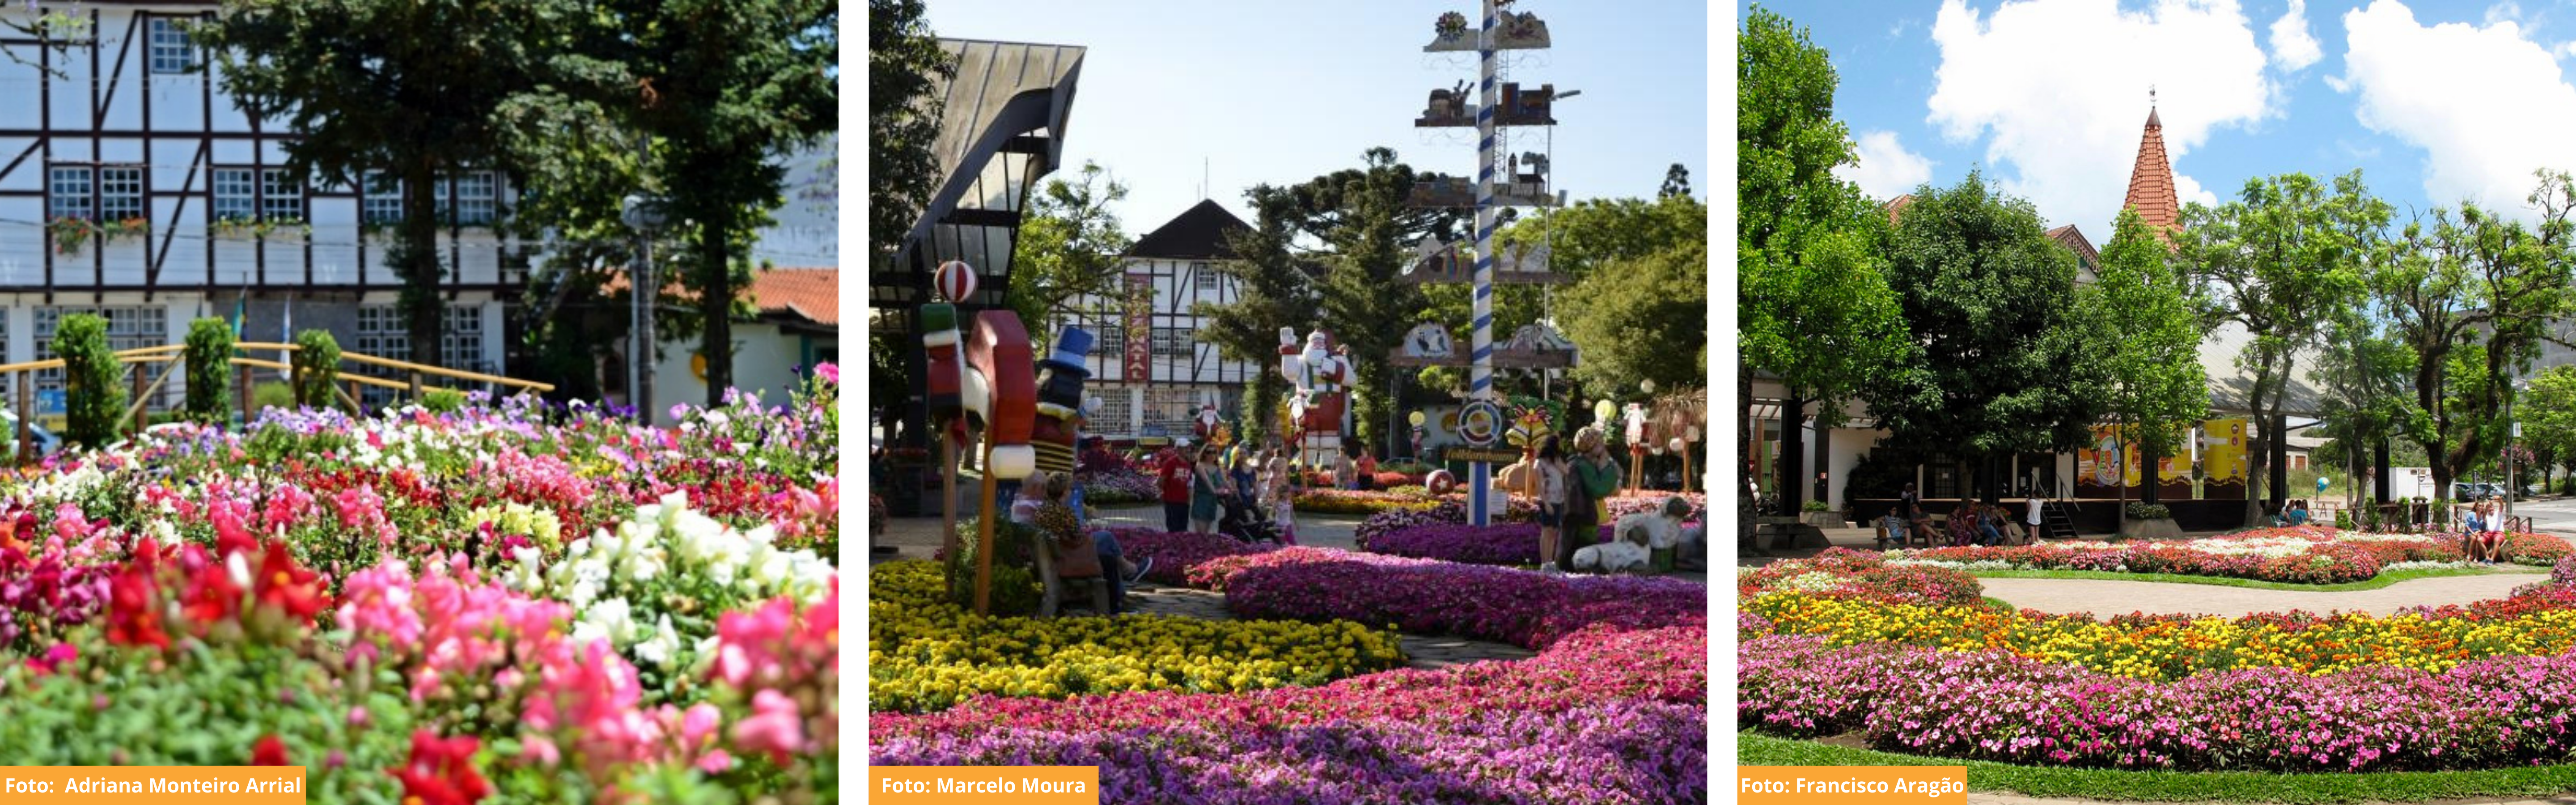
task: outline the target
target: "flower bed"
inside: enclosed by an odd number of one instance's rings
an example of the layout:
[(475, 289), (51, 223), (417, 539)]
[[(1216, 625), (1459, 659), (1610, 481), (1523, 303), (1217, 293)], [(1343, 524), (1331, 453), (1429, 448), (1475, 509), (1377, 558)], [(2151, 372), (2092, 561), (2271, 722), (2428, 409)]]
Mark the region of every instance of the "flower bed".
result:
[(1121, 526), (1104, 529), (1113, 534), (1126, 558), (1132, 562), (1143, 562), (1150, 558), (1152, 562), (1145, 579), (1156, 583), (1176, 586), (1187, 584), (1186, 572), (1192, 568), (1216, 558), (1254, 554), (1279, 548), (1274, 543), (1247, 543), (1229, 536), (1183, 532), (1167, 532), (1141, 527)]
[[(2379, 575), (2385, 566), (2405, 562), (2460, 562), (2466, 557), (2456, 536), (2341, 532), (2325, 526), (2262, 529), (2225, 536), (2177, 542), (2047, 542), (2022, 546), (1970, 546), (1886, 551), (1888, 559), (1963, 568), (1972, 564), (2003, 569), (2074, 570), (2216, 576), (2280, 582), (2330, 584), (2365, 580)], [(2507, 534), (2508, 553), (2516, 563), (2545, 566), (2571, 555), (2565, 540), (2525, 533)]]
[(1677, 580), (1616, 577), (1554, 577), (1514, 570), (1306, 547), (1257, 549), (1205, 536), (1117, 529), (1122, 547), (1155, 557), (1158, 575), (1168, 557), (1191, 585), (1227, 591), (1228, 608), (1241, 617), (1318, 621), (1328, 630), (1364, 623), (1506, 641), (1538, 649), (1535, 659), (1472, 663), (1436, 670), (1398, 669), (1307, 687), (1202, 694), (1138, 691), (1064, 698), (980, 696), (925, 714), (878, 713), (872, 720), (871, 762), (887, 764), (1047, 763), (1100, 766), (1104, 803), (1283, 800), (1322, 803), (1394, 801), (1655, 803), (1705, 801), (1705, 587)]
[(926, 562), (891, 562), (873, 568), (870, 607), (870, 707), (876, 711), (936, 711), (978, 694), (1047, 698), (1130, 690), (1232, 692), (1289, 685), (1319, 685), (1334, 679), (1401, 665), (1403, 658), (1395, 638), (1356, 623), (1312, 624), (1278, 621), (1214, 621), (1156, 616), (1045, 619), (977, 616), (948, 602), (939, 566)]
[(296, 763), (319, 801), (499, 801), (700, 800), (711, 794), (807, 800), (837, 777), (837, 573), (828, 562), (837, 545), (835, 390), (826, 371), (783, 408), (738, 395), (719, 408), (678, 410), (674, 429), (639, 428), (586, 407), (550, 409), (519, 399), (436, 415), (416, 408), (365, 418), (272, 409), (238, 433), (194, 426), (140, 437), (121, 451), (75, 453), (0, 489), (0, 763), (46, 765)]
[(1411, 633), (1460, 635), (1538, 649), (1594, 623), (1610, 623), (1629, 630), (1705, 623), (1706, 586), (1677, 579), (1618, 576), (1554, 576), (1520, 570), (1378, 556), (1324, 548), (1292, 547), (1262, 554), (1211, 561), (1193, 570), (1194, 579), (1205, 577), (1225, 591), (1228, 609), (1243, 617), (1387, 623)]
[[(1845, 598), (1825, 597), (1779, 584), (1746, 585), (1739, 621), (1739, 721), (1804, 736), (1858, 733), (1878, 747), (1923, 754), (2022, 763), (2205, 770), (2346, 771), (2465, 769), (2567, 762), (2576, 747), (2568, 713), (2576, 707), (2576, 586), (2576, 561), (2558, 565), (2551, 582), (2527, 587), (2509, 599), (2387, 616), (2295, 612), (2236, 617), (2127, 616), (2111, 619), (1890, 602), (1908, 595), (1855, 581)], [(1818, 572), (1862, 577), (1873, 563), (1853, 554), (1780, 574), (1785, 579)]]
[(1126, 467), (1119, 467), (1096, 471), (1077, 471), (1075, 481), (1083, 487), (1085, 503), (1096, 506), (1125, 505), (1156, 502), (1160, 500), (1156, 479), (1149, 473)]
[(1439, 506), (1443, 500), (1424, 493), (1407, 493), (1319, 488), (1310, 488), (1296, 494), (1293, 500), (1295, 511), (1307, 513), (1371, 515), (1391, 511), (1413, 511), (1426, 510)]

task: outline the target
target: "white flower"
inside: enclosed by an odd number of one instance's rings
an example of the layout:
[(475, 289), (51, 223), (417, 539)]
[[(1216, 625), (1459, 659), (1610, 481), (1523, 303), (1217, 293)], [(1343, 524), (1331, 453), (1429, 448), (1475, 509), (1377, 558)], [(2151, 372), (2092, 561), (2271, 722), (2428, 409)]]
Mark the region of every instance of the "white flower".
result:
[(252, 579), (251, 574), (244, 552), (237, 551), (228, 555), (225, 560), (225, 565), (228, 576), (234, 584), (245, 590), (249, 590)]
[(572, 634), (577, 642), (595, 637), (608, 639), (613, 646), (631, 642), (635, 628), (631, 615), (631, 608), (624, 598), (606, 598), (585, 609), (582, 618)]
[(636, 657), (668, 670), (681, 647), (680, 639), (668, 615), (660, 616), (658, 624), (652, 636), (635, 646)]

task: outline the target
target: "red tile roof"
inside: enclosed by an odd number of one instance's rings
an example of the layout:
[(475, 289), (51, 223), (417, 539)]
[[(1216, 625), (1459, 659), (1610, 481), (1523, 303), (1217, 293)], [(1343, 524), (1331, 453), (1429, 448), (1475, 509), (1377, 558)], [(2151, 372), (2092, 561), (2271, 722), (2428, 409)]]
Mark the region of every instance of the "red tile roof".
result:
[(2134, 208), (2143, 222), (2158, 231), (2163, 238), (2180, 229), (2181, 213), (2167, 152), (2161, 137), (2161, 124), (2156, 112), (2152, 109), (2146, 124), (2123, 208)]
[(1898, 221), (1904, 209), (1913, 202), (1913, 197), (1909, 194), (1902, 194), (1886, 203), (1885, 209), (1892, 225)]
[[(754, 272), (751, 284), (737, 292), (753, 301), (762, 315), (792, 317), (827, 326), (838, 326), (839, 268), (778, 268)], [(601, 294), (615, 294), (627, 291), (629, 280), (621, 269), (601, 289)], [(666, 287), (666, 293), (684, 300), (695, 300), (695, 293), (678, 285), (676, 281)]]
[(2075, 225), (2068, 224), (2047, 231), (2049, 237), (2078, 256), (2085, 268), (2089, 269), (2098, 264), (2099, 256), (2096, 249)]
[(839, 280), (837, 268), (779, 268), (754, 273), (749, 293), (764, 315), (790, 315), (823, 325), (838, 326)]

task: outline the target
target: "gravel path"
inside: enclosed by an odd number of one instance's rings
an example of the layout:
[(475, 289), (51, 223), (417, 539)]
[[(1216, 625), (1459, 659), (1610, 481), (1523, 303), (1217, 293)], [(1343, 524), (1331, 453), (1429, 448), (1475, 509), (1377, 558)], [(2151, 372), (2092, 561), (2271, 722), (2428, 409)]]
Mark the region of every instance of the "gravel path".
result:
[(2499, 572), (2494, 574), (2413, 579), (2372, 590), (2322, 592), (2255, 589), (2212, 585), (2077, 579), (1981, 578), (1986, 594), (2020, 607), (2055, 613), (2091, 612), (2098, 617), (2137, 612), (2152, 614), (2208, 614), (2233, 617), (2259, 612), (2278, 612), (2301, 609), (2319, 613), (2336, 610), (2386, 615), (2408, 606), (2458, 604), (2506, 597), (2513, 588), (2545, 579), (2543, 573)]

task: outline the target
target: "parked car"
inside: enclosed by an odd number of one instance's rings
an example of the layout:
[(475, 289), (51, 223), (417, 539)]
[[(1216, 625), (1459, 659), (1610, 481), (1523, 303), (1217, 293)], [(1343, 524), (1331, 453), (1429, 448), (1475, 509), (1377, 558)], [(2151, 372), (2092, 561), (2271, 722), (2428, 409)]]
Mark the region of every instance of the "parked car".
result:
[[(31, 424), (31, 435), (39, 456), (49, 456), (61, 452), (64, 443), (61, 438), (40, 424)], [(0, 456), (14, 451), (18, 422), (14, 412), (0, 408), (0, 440), (7, 443), (7, 447), (0, 447)]]
[(2483, 500), (2504, 494), (2506, 489), (2499, 483), (2460, 481), (2454, 485), (2454, 501), (2463, 503)]

